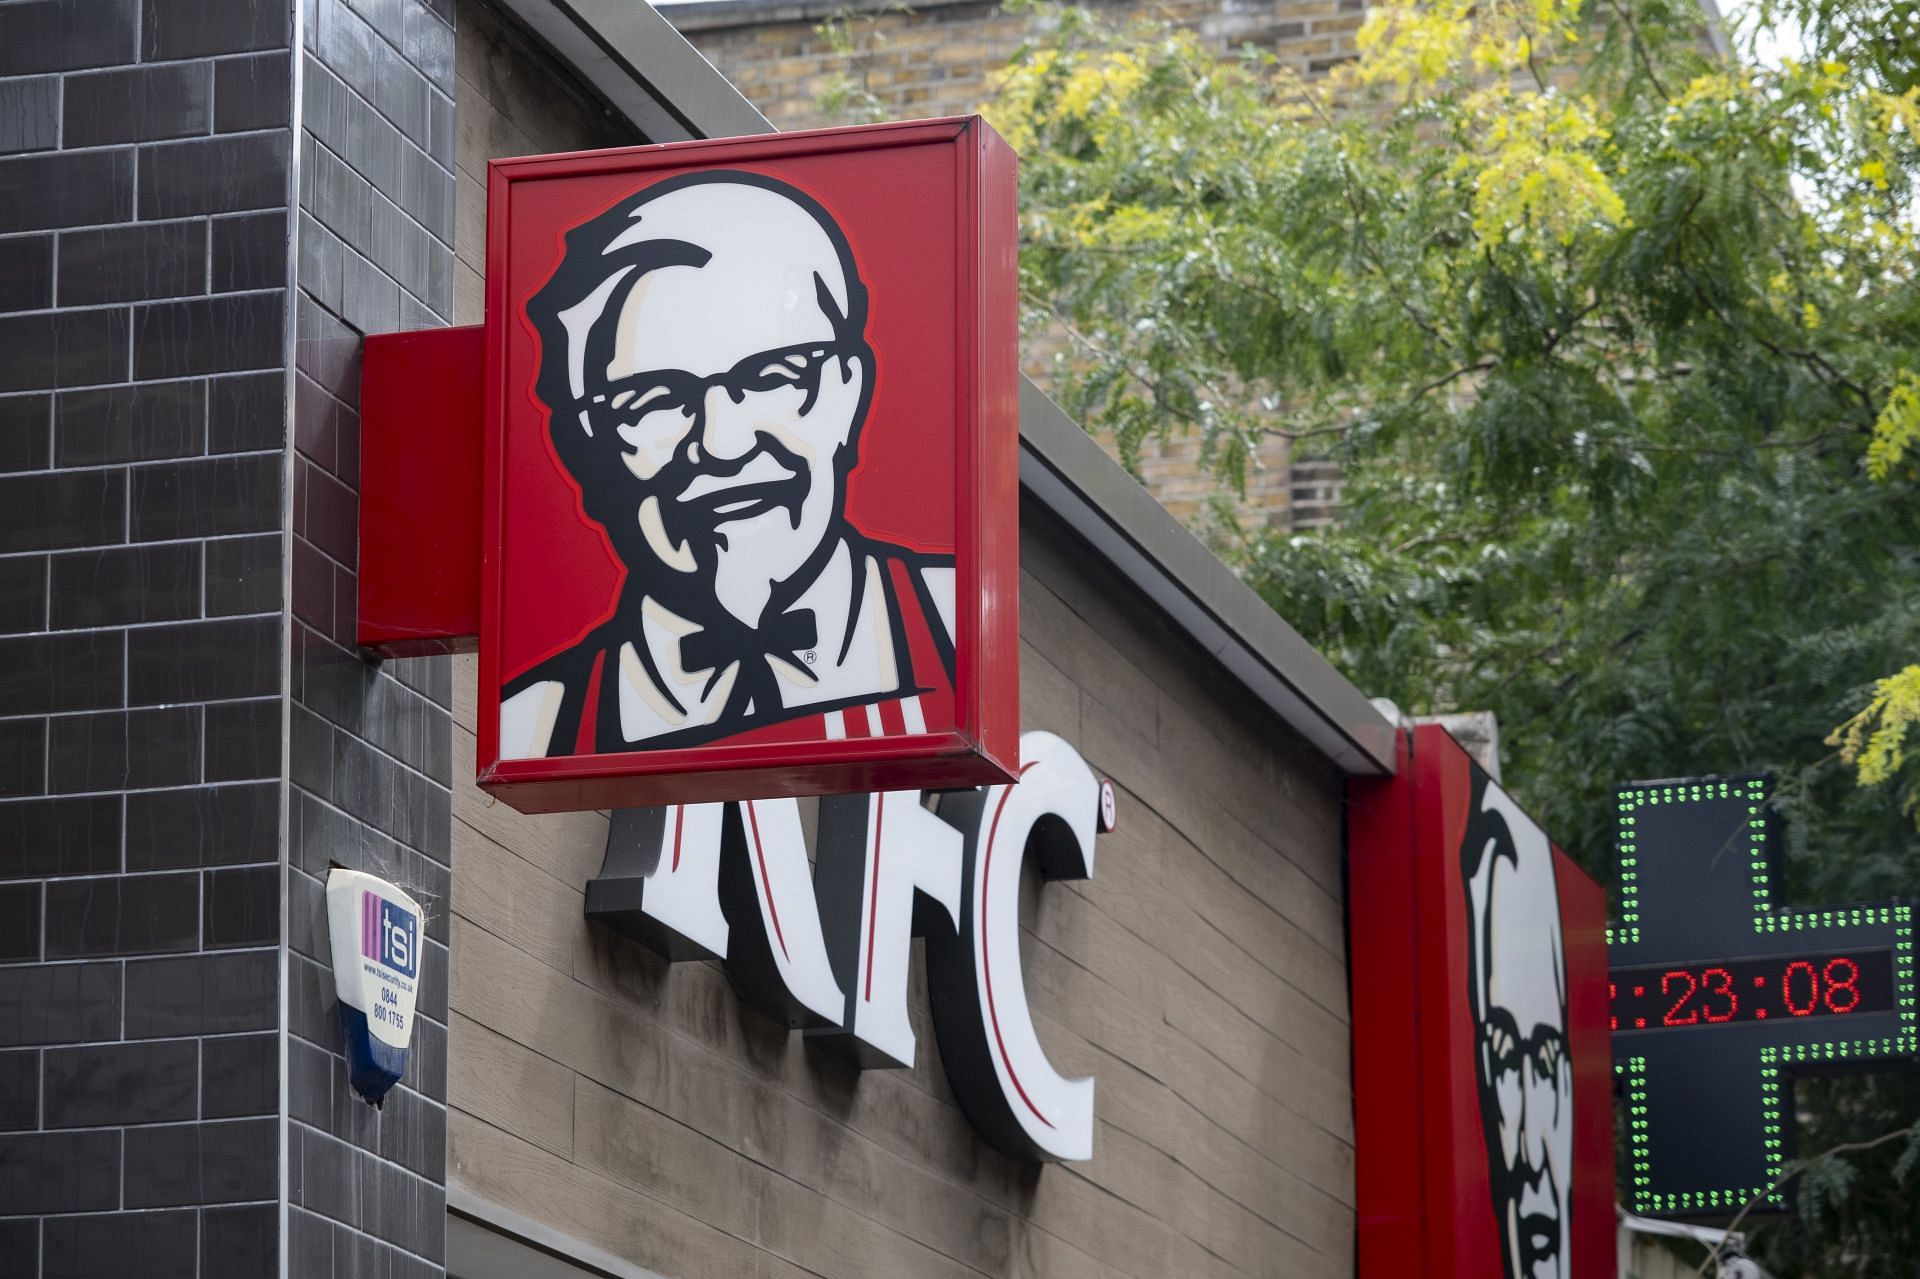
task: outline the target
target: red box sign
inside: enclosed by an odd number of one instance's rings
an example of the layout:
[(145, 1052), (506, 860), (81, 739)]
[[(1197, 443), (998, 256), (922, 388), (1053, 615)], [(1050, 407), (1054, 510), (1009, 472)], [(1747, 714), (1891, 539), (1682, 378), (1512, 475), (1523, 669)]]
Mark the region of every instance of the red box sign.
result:
[(1363, 1279), (1609, 1279), (1615, 1274), (1613, 1127), (1604, 890), (1558, 849), (1538, 826), (1441, 727), (1427, 725), (1401, 735), (1399, 770), (1391, 779), (1350, 783), (1349, 880), (1359, 1273)]
[(490, 172), (478, 734), (479, 783), (526, 812), (1009, 781), (1017, 755), (1017, 356), (1013, 153), (978, 119), (960, 119), (496, 161)]

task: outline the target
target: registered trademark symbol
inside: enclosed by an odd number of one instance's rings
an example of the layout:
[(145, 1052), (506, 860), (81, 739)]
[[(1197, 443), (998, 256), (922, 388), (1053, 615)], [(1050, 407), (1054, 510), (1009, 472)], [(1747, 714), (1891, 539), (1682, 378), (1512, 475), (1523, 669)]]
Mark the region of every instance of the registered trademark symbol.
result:
[(803, 660), (810, 665), (815, 664), (816, 660), (816, 650), (810, 649), (803, 654)]

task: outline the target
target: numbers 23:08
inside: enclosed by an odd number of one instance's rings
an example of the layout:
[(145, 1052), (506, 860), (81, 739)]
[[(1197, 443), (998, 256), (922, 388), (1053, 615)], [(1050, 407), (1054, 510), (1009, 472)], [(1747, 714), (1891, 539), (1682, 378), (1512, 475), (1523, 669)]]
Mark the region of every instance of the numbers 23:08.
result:
[[(1859, 967), (1851, 958), (1835, 957), (1820, 968), (1805, 960), (1787, 963), (1778, 980), (1780, 1003), (1791, 1016), (1806, 1017), (1823, 1009), (1830, 1014), (1846, 1014), (1860, 1006)], [(1740, 1009), (1740, 997), (1733, 974), (1723, 967), (1710, 967), (1698, 973), (1683, 969), (1669, 970), (1660, 976), (1660, 995), (1671, 1002), (1659, 1024), (1669, 1027), (1728, 1022), (1736, 1018)], [(1618, 985), (1609, 984), (1610, 1000), (1618, 997)], [(1748, 1014), (1759, 1019), (1767, 1016), (1764, 1007)], [(1620, 1029), (1617, 1017), (1613, 1019), (1613, 1029)]]

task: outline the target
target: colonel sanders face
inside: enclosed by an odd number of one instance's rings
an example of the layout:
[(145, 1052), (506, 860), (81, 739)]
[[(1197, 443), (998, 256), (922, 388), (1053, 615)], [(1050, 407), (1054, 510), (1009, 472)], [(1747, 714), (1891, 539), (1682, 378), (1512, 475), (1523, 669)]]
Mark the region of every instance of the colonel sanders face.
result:
[(1565, 1279), (1568, 1273), (1572, 1136), (1572, 1069), (1566, 1041), (1566, 978), (1552, 848), (1543, 831), (1496, 785), (1476, 768), (1471, 811), (1461, 853), (1472, 931), (1471, 993), (1477, 1025), (1475, 1061), (1494, 1210), (1508, 1279)]
[(710, 619), (718, 609), (751, 626), (816, 576), (843, 531), (845, 484), (872, 392), (874, 362), (865, 341), (866, 294), (844, 235), (818, 202), (782, 182), (749, 173), (707, 172), (658, 183), (569, 233), (562, 265), (527, 307), (543, 342), (538, 392), (551, 410), (555, 446), (582, 489), (585, 510), (605, 527), (634, 584), (687, 619)]

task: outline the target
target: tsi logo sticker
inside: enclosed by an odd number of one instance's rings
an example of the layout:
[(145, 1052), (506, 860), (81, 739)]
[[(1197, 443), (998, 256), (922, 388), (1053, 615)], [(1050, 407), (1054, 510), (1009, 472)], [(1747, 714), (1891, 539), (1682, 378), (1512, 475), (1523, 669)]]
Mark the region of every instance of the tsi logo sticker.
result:
[(351, 1087), (376, 1106), (404, 1073), (416, 1002), (421, 954), (423, 913), (418, 903), (392, 884), (365, 873), (336, 868), (329, 873), (326, 894), (334, 974)]
[(362, 891), (362, 954), (395, 970), (405, 977), (412, 978), (417, 975), (418, 914), (367, 890)]

